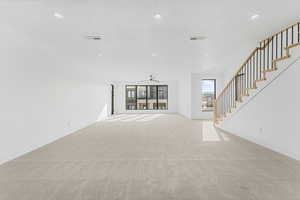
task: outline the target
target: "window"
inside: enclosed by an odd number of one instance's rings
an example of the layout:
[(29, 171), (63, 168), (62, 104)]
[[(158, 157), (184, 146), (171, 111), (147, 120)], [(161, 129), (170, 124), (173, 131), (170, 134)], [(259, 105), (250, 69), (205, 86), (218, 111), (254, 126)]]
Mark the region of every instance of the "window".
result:
[(158, 109), (163, 110), (167, 110), (168, 98), (168, 86), (158, 86)]
[(213, 111), (214, 109), (214, 101), (216, 97), (216, 80), (214, 79), (203, 79), (201, 83), (202, 95), (202, 111)]
[(126, 88), (126, 109), (129, 110), (167, 110), (168, 108), (168, 86), (166, 85), (127, 85)]
[(147, 92), (148, 90), (147, 98), (148, 96), (147, 100), (148, 108), (150, 110), (156, 110), (157, 108), (157, 86), (153, 85), (149, 86), (146, 87), (148, 87)]
[(145, 86), (137, 86), (137, 106), (138, 110), (147, 110), (147, 100), (146, 95), (147, 97), (146, 93), (147, 95), (146, 91), (147, 93), (147, 87)]
[(137, 94), (136, 87), (134, 86), (127, 86), (126, 89), (126, 109), (129, 110), (136, 110), (137, 101), (136, 100), (136, 92)]

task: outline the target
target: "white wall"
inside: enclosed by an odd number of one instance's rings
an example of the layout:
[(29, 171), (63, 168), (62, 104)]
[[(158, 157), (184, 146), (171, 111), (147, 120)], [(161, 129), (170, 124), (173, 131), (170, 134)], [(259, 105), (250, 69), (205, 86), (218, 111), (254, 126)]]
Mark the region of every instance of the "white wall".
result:
[(191, 118), (194, 119), (212, 119), (213, 115), (213, 112), (203, 112), (201, 108), (202, 102), (202, 96), (201, 83), (202, 79), (216, 79), (216, 94), (218, 95), (221, 90), (223, 89), (224, 85), (223, 78), (223, 74), (213, 73), (209, 72), (211, 73), (205, 73), (201, 74), (197, 73), (192, 73), (191, 78)]
[[(0, 163), (7, 161), (46, 144), (75, 131), (89, 125), (97, 120), (102, 118), (108, 115), (109, 110), (107, 110), (109, 93), (107, 86), (88, 84), (63, 82), (51, 83), (46, 83), (40, 82), (32, 85), (26, 83), (26, 80), (19, 80), (14, 83), (3, 80), (6, 77), (1, 77), (1, 85), (2, 87), (0, 97), (1, 101), (0, 110)], [(5, 79), (12, 79), (11, 75)]]
[(247, 104), (242, 105), (230, 116), (220, 124), (220, 128), (221, 128), (239, 136), (291, 157), (300, 160), (300, 147), (299, 143), (300, 139), (299, 126), (300, 112), (300, 108), (299, 104), (300, 100), (299, 88), (300, 82), (299, 76), (300, 72), (300, 47), (291, 51), (292, 57), (285, 61), (278, 64), (278, 68), (282, 70), (280, 75), (269, 84), (255, 96), (248, 100)]
[(97, 82), (90, 76), (95, 73), (90, 69), (88, 65), (84, 65), (79, 62), (73, 62), (64, 50), (59, 48), (54, 48), (50, 45), (45, 44), (34, 38), (20, 32), (11, 31), (3, 32), (0, 41), (0, 92), (0, 164), (39, 147), (52, 141), (93, 123), (100, 117), (105, 117), (107, 113), (105, 109), (110, 100), (109, 87), (100, 82)]
[(222, 73), (207, 72), (205, 73), (193, 73), (187, 72), (189, 73), (182, 73), (182, 77), (181, 78), (178, 82), (178, 113), (188, 118), (193, 119), (211, 119), (212, 113), (213, 112), (202, 112), (201, 107), (201, 80), (204, 79), (216, 79), (217, 85), (217, 94), (223, 89), (224, 83), (224, 78)]
[(162, 81), (158, 84), (163, 85), (168, 85), (168, 109), (166, 110), (140, 110), (142, 111), (136, 110), (126, 110), (125, 101), (125, 89), (126, 85), (143, 85), (143, 84), (132, 82), (126, 82), (122, 82), (114, 83), (115, 87), (115, 112), (116, 114), (121, 113), (175, 113), (177, 112), (177, 108), (178, 100), (177, 102), (178, 96), (178, 82), (176, 81)]
[(191, 118), (191, 73), (187, 72), (188, 73), (182, 73), (182, 77), (181, 78), (178, 82), (178, 113), (188, 118)]

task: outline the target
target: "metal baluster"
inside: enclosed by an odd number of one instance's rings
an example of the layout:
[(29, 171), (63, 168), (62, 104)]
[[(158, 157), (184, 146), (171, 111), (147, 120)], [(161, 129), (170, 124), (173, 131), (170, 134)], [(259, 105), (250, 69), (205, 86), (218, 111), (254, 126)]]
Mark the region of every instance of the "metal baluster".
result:
[(283, 32), (281, 31), (280, 35), (281, 33), (281, 59), (283, 56)]
[(228, 96), (227, 87), (225, 90), (225, 114), (229, 113), (228, 112)]
[(231, 80), (229, 85), (229, 89), (230, 93), (229, 91), (230, 95), (230, 112), (232, 109), (232, 92), (231, 88), (232, 90), (231, 86), (232, 80)]
[(272, 42), (271, 43), (272, 47), (271, 56), (271, 67), (273, 70), (273, 64), (274, 52), (273, 54), (274, 48), (274, 43), (273, 45), (274, 41), (274, 37), (272, 37)]
[[(265, 45), (265, 39), (263, 43), (264, 44), (263, 47), (263, 73), (265, 70), (265, 63), (266, 65), (265, 58), (266, 58), (265, 53), (266, 55), (265, 48), (266, 50)], [(264, 77), (263, 76), (263, 78), (264, 78)]]
[(291, 30), (292, 32), (292, 39), (291, 44), (294, 44), (294, 27), (293, 25)]
[[(246, 64), (246, 66), (245, 70), (246, 76), (245, 75), (246, 82), (245, 89), (248, 88), (249, 88), (249, 59)], [(246, 93), (246, 90), (245, 91)]]
[(276, 34), (276, 60), (278, 57), (278, 34)]
[(298, 37), (298, 42), (300, 42), (300, 22), (298, 22), (298, 35), (297, 33)]
[(262, 49), (262, 44), (260, 41), (260, 51), (259, 49), (260, 56), (260, 60), (259, 73), (259, 79), (261, 79), (261, 75), (262, 63), (262, 52), (261, 47)]
[(234, 103), (234, 107), (236, 107), (236, 101), (237, 97), (235, 96), (237, 96), (236, 89), (236, 75), (233, 80), (233, 90), (234, 98), (233, 99)]
[(223, 119), (223, 93), (222, 94), (221, 92), (220, 101), (221, 107), (220, 105), (221, 111), (221, 116)]
[(286, 29), (286, 49), (288, 46), (288, 29)]
[(250, 87), (253, 88), (254, 79), (255, 73), (254, 69), (255, 63), (255, 53), (256, 53), (255, 51), (252, 57), (252, 64), (250, 70), (251, 70), (250, 73), (251, 76), (249, 77), (251, 77), (250, 82), (250, 84), (251, 82)]
[(252, 74), (252, 62), (253, 56), (252, 54), (250, 60), (249, 73), (249, 88), (251, 88), (251, 84)]
[(259, 54), (259, 50), (257, 50), (256, 53), (256, 80), (260, 79), (259, 78), (258, 67), (258, 65), (259, 61), (258, 63), (259, 59), (259, 55), (257, 54)]
[(234, 106), (233, 97), (233, 93), (234, 95), (233, 90), (233, 82), (234, 78), (233, 80), (232, 78), (230, 87), (231, 93), (231, 106), (232, 110)]
[(245, 89), (246, 87), (246, 80), (247, 82), (246, 75), (246, 69), (244, 65), (243, 71), (244, 75), (244, 81), (243, 88), (242, 92), (244, 96), (246, 93)]
[(229, 113), (230, 111), (230, 95), (229, 90), (229, 86), (228, 84), (227, 91), (227, 101), (228, 101), (227, 106), (228, 108), (227, 109)]
[(228, 106), (228, 111), (230, 114), (230, 95), (229, 84), (227, 88), (227, 92)]
[(234, 94), (233, 98), (234, 96), (233, 100), (234, 104), (233, 104), (235, 109), (236, 105), (236, 87), (235, 89), (236, 85), (236, 78), (234, 78), (233, 81), (233, 96)]
[(267, 70), (270, 69), (269, 60), (269, 50), (270, 44), (270, 40), (268, 37), (267, 46), (268, 46), (267, 51)]
[(237, 85), (237, 92), (238, 90), (237, 95), (237, 100), (240, 101), (240, 79), (238, 75), (237, 78), (237, 82), (236, 87)]
[(224, 118), (226, 114), (226, 107), (225, 94), (225, 90), (223, 93), (223, 114)]
[(224, 102), (225, 104), (224, 99), (224, 91), (222, 94), (222, 117), (226, 117), (224, 115), (224, 110), (225, 106)]

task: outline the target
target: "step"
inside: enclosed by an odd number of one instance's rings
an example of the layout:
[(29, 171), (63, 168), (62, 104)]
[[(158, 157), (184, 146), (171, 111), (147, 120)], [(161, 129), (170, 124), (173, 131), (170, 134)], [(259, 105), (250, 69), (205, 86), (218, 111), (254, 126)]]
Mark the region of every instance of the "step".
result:
[(262, 79), (254, 80), (255, 83), (258, 82), (266, 81), (268, 79), (264, 78)]
[(291, 57), (290, 55), (287, 55), (280, 58), (272, 60), (274, 61), (272, 62), (277, 62), (287, 59)]
[(269, 72), (273, 72), (277, 70), (277, 68), (273, 68), (271, 69), (263, 70), (264, 73)]
[[(298, 43), (297, 43), (290, 45), (287, 47), (285, 48), (288, 49), (293, 48), (297, 46), (300, 46), (300, 42)], [(300, 34), (300, 33), (299, 32), (299, 34)]]
[(245, 90), (254, 90), (258, 88), (256, 87), (253, 87), (249, 88), (245, 88)]

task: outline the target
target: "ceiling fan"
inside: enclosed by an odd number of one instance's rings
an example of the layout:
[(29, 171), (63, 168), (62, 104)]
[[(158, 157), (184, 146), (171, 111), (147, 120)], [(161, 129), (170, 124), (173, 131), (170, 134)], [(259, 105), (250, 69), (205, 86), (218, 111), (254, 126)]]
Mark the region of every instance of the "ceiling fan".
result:
[(153, 75), (150, 75), (148, 79), (139, 81), (137, 82), (142, 83), (151, 83), (149, 84), (153, 83), (151, 84), (157, 83), (161, 82), (160, 81), (156, 79), (155, 79)]

